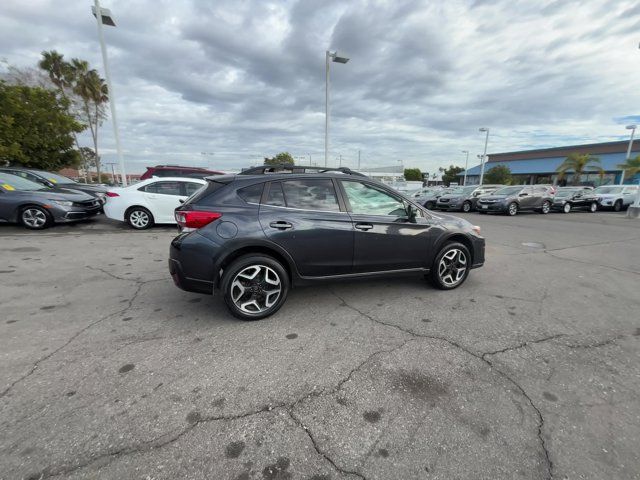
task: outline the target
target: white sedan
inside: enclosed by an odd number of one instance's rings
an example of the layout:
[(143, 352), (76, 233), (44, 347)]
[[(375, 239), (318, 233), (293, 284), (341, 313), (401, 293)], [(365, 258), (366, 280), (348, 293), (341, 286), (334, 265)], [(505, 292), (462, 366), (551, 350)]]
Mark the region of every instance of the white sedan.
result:
[(180, 200), (184, 200), (206, 185), (207, 181), (194, 178), (164, 177), (154, 177), (124, 188), (112, 188), (106, 194), (107, 201), (103, 208), (107, 217), (115, 220), (127, 222), (130, 226), (136, 229), (146, 229), (155, 224), (175, 224), (174, 210), (180, 205)]

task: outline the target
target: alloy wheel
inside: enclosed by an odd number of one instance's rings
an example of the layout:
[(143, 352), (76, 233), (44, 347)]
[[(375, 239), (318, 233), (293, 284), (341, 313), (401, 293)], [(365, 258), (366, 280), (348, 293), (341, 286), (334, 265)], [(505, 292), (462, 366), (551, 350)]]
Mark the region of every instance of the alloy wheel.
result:
[(571, 205), (568, 203), (566, 203), (563, 208), (564, 213), (569, 213), (571, 209)]
[(36, 228), (40, 228), (44, 226), (47, 222), (47, 218), (45, 213), (39, 209), (35, 208), (27, 208), (22, 214), (22, 220), (27, 227)]
[(597, 211), (598, 206), (597, 203), (593, 202), (590, 206), (590, 210), (592, 213)]
[(467, 258), (464, 252), (457, 248), (452, 248), (443, 255), (438, 266), (438, 274), (442, 282), (449, 287), (455, 286), (463, 280), (468, 267), (467, 262)]
[(249, 314), (258, 314), (263, 312), (274, 306), (280, 297), (282, 290), (282, 285), (281, 280), (276, 271), (269, 267), (264, 265), (252, 265), (243, 269), (235, 275), (230, 288), (230, 297), (236, 307), (243, 312)]
[(464, 212), (469, 212), (471, 209), (471, 204), (468, 202), (464, 202), (462, 206), (463, 213)]
[(137, 228), (144, 228), (148, 225), (150, 220), (149, 215), (145, 212), (141, 210), (136, 210), (131, 212), (129, 216), (130, 223)]
[(509, 205), (509, 209), (508, 211), (509, 215), (513, 216), (516, 215), (517, 211), (517, 205), (514, 203), (513, 203)]
[(550, 203), (545, 201), (546, 202), (543, 202), (541, 209), (542, 213), (545, 214), (549, 213), (550, 209)]

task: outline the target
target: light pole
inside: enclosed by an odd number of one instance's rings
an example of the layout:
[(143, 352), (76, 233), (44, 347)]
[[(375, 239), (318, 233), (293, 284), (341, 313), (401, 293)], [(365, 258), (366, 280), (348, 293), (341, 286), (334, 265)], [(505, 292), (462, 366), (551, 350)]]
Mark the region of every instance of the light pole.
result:
[(465, 171), (463, 181), (463, 185), (466, 186), (466, 182), (468, 165), (469, 152), (468, 150), (464, 150), (461, 152), (466, 154), (465, 169)]
[(486, 157), (489, 133), (489, 128), (487, 128), (483, 127), (478, 130), (481, 132), (486, 132), (484, 151), (481, 162), (481, 169), (480, 176), (479, 185), (483, 185), (484, 168)]
[[(634, 124), (632, 125), (628, 125), (625, 127), (627, 130), (631, 130), (631, 133), (627, 151), (626, 158), (626, 162), (628, 163), (631, 153), (634, 137), (635, 129), (638, 127)], [(620, 185), (622, 185), (624, 181), (625, 170), (623, 168), (621, 176)]]
[(330, 89), (330, 63), (333, 62), (345, 64), (349, 61), (349, 58), (338, 56), (337, 51), (332, 52), (328, 50), (326, 52), (326, 63), (325, 106), (325, 166), (327, 168), (329, 151), (329, 111)]
[(115, 23), (109, 10), (101, 8), (99, 0), (94, 0), (94, 5), (92, 8), (92, 14), (96, 17), (98, 33), (103, 60), (108, 92), (114, 135), (116, 145), (117, 155), (119, 160), (122, 183), (123, 187), (127, 185), (126, 175), (120, 142), (115, 103), (115, 96), (110, 77), (106, 47), (104, 40), (103, 29), (103, 24), (115, 27)]

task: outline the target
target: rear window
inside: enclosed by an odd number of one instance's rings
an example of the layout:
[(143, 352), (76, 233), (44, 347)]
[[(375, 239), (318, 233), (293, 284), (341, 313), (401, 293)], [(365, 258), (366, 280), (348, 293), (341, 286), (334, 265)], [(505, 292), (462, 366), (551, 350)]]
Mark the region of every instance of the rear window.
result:
[(217, 192), (228, 184), (218, 182), (208, 181), (206, 187), (199, 190), (191, 197), (187, 199), (184, 203), (195, 204), (206, 206), (212, 206), (215, 204), (214, 195)]
[(257, 183), (259, 184), (252, 185), (242, 188), (238, 190), (238, 196), (248, 203), (259, 204), (263, 191), (264, 183)]
[(290, 180), (282, 182), (287, 207), (309, 210), (335, 211), (339, 211), (339, 206), (335, 189), (331, 180), (327, 179), (302, 179), (300, 180)]
[(273, 206), (279, 206), (283, 207), (286, 206), (281, 182), (277, 182), (270, 185), (269, 192), (265, 204)]

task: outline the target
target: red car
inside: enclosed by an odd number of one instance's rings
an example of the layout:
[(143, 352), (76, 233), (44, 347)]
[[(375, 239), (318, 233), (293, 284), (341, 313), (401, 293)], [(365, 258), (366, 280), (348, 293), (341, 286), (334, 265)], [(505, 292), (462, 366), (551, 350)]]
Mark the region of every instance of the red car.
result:
[(147, 167), (147, 171), (139, 178), (142, 180), (148, 179), (154, 177), (178, 177), (199, 178), (203, 179), (206, 177), (216, 175), (223, 175), (225, 172), (211, 170), (199, 167), (189, 167), (174, 165), (158, 165), (154, 167)]

